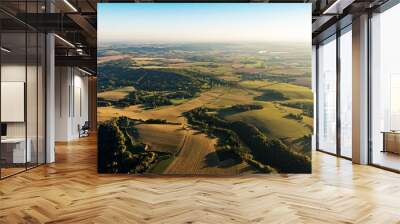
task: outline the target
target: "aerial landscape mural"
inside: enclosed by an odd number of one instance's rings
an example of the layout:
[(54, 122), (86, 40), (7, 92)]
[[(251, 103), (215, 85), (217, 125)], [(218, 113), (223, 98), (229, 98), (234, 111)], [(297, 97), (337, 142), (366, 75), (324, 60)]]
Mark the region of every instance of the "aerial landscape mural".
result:
[(205, 175), (231, 175), (265, 173), (311, 173), (311, 138), (313, 131), (313, 94), (311, 88), (311, 4), (230, 4), (182, 3), (166, 4), (149, 3), (139, 4), (101, 3), (98, 7), (98, 73), (97, 80), (98, 98), (97, 102), (98, 124), (98, 172), (103, 173)]

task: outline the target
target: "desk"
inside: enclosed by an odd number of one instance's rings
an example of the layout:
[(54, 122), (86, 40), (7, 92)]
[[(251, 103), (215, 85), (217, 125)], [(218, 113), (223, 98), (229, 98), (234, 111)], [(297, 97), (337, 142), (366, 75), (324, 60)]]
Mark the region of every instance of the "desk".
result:
[(27, 141), (28, 143), (25, 152), (25, 138), (4, 138), (6, 139), (1, 139), (2, 151), (2, 159), (6, 159), (6, 163), (12, 163), (16, 164), (21, 163), (31, 162), (31, 139), (28, 138)]
[(383, 136), (383, 152), (390, 152), (398, 154), (400, 154), (400, 132), (396, 131), (384, 131), (386, 132), (382, 132)]

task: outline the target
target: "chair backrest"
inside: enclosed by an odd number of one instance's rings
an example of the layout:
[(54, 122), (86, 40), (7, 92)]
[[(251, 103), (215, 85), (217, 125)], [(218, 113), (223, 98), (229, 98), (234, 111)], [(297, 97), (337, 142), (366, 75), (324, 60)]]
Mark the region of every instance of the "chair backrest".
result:
[(84, 126), (83, 124), (82, 128), (90, 128), (90, 127), (89, 123), (90, 125), (89, 121), (85, 121)]

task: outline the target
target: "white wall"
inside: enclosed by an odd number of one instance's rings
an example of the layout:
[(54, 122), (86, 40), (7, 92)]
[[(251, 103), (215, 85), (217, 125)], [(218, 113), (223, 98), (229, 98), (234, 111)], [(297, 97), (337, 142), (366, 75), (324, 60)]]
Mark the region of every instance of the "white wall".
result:
[(70, 82), (69, 71), (68, 67), (56, 67), (55, 70), (55, 141), (68, 141), (69, 126), (68, 122), (69, 112), (69, 103), (68, 105), (69, 98), (68, 94), (69, 90), (68, 90)]
[(73, 84), (74, 88), (73, 96), (74, 102), (71, 104), (74, 106), (71, 111), (72, 111), (72, 117), (71, 124), (72, 128), (71, 132), (72, 136), (77, 137), (79, 137), (78, 126), (78, 124), (82, 126), (85, 122), (86, 121), (88, 121), (88, 79), (86, 76), (82, 76), (82, 72), (77, 75), (76, 74), (77, 69), (75, 71), (74, 80)]
[(368, 37), (368, 15), (363, 14), (363, 15), (353, 19), (352, 28), (352, 106), (352, 162), (360, 164), (367, 164), (368, 160)]
[[(44, 83), (44, 76), (40, 67), (29, 65), (14, 63), (4, 63), (1, 67), (2, 82), (23, 82), (27, 86), (18, 93), (23, 95), (24, 101), (22, 107), (18, 108), (2, 107), (2, 113), (18, 113), (11, 110), (23, 110), (17, 112), (23, 114), (22, 117), (26, 112), (26, 120), (25, 118), (20, 122), (5, 122), (7, 125), (7, 138), (25, 138), (26, 135), (29, 140), (29, 147), (31, 150), (32, 162), (44, 163), (45, 155), (44, 157), (45, 143), (45, 132), (44, 128), (45, 124), (44, 115), (44, 94), (45, 90), (43, 89)], [(2, 94), (2, 98), (8, 96)], [(26, 90), (26, 98), (25, 95), (25, 91)]]
[[(46, 88), (46, 120), (46, 163), (55, 162), (55, 39), (54, 34), (50, 33), (46, 35), (46, 78), (45, 76)], [(52, 4), (50, 4), (50, 1), (46, 1), (47, 8), (51, 11), (53, 10)]]
[(25, 68), (26, 70), (25, 64), (21, 65), (15, 64), (3, 64), (1, 67), (1, 75), (2, 81), (18, 81), (25, 82), (25, 75), (26, 73)]
[(56, 67), (55, 98), (55, 141), (68, 141), (79, 138), (78, 125), (82, 126), (88, 119), (88, 78), (81, 72), (77, 69), (72, 67)]
[[(1, 67), (1, 81), (12, 81), (25, 82), (26, 69), (25, 64), (21, 65), (15, 64), (3, 64)], [(25, 137), (25, 126), (26, 126), (24, 122), (9, 122), (11, 123), (7, 123), (7, 137)], [(1, 108), (1, 110), (7, 110), (7, 108)]]

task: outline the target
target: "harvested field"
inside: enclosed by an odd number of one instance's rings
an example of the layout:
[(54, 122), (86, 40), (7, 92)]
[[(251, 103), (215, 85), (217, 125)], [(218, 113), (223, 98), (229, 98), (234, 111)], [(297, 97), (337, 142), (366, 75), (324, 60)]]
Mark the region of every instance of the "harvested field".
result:
[(178, 150), (184, 139), (185, 131), (181, 125), (159, 124), (141, 124), (136, 126), (139, 132), (139, 140), (142, 142), (151, 146), (151, 150), (154, 151), (167, 152), (175, 154)]
[(215, 150), (216, 139), (211, 139), (204, 134), (200, 133), (196, 133), (195, 131), (190, 131), (179, 154), (175, 159), (169, 166), (164, 173), (167, 174), (196, 174), (219, 175), (223, 174), (228, 175), (233, 175), (241, 173), (251, 173), (255, 171), (250, 166), (245, 163), (238, 164), (231, 166), (226, 167), (222, 167)]
[(120, 116), (126, 116), (133, 119), (164, 119), (171, 122), (176, 122), (183, 123), (184, 121), (182, 113), (204, 105), (212, 107), (221, 107), (232, 104), (249, 102), (249, 100), (253, 97), (245, 91), (238, 89), (232, 89), (220, 88), (200, 94), (200, 96), (188, 101), (178, 105), (169, 106), (165, 106), (153, 109), (148, 110), (144, 110), (141, 106), (136, 105), (123, 108), (109, 107), (98, 107), (98, 121), (104, 121)]
[(97, 63), (100, 64), (111, 61), (115, 61), (124, 59), (129, 58), (130, 58), (130, 55), (120, 54), (118, 55), (113, 55), (100, 57), (97, 59)]
[(122, 99), (130, 93), (130, 92), (135, 91), (135, 88), (132, 86), (127, 86), (129, 87), (125, 87), (109, 91), (102, 92), (98, 93), (98, 97), (105, 98), (103, 99), (115, 101)]

